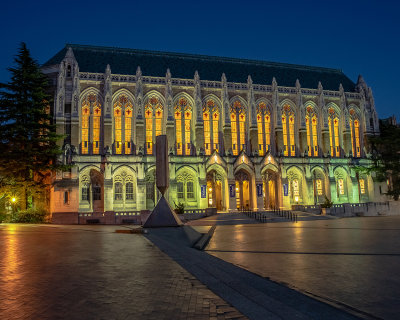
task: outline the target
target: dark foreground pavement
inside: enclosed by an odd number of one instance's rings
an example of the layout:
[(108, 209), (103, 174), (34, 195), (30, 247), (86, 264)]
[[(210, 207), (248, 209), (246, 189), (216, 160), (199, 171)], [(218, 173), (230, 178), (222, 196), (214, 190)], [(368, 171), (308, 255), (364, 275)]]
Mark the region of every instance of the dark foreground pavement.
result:
[(358, 316), (368, 317), (364, 314), (353, 310), (341, 310), (284, 286), (266, 279), (219, 259), (204, 252), (190, 248), (187, 234), (183, 228), (162, 228), (158, 229), (150, 229), (147, 237), (161, 249), (214, 292), (245, 315), (252, 319), (354, 319)]
[(208, 319), (246, 319), (242, 314), (208, 289), (202, 283), (163, 253), (142, 235), (132, 234), (118, 234), (114, 231), (124, 227), (112, 226), (69, 226), (0, 224), (0, 320), (17, 319), (43, 320), (48, 319)]

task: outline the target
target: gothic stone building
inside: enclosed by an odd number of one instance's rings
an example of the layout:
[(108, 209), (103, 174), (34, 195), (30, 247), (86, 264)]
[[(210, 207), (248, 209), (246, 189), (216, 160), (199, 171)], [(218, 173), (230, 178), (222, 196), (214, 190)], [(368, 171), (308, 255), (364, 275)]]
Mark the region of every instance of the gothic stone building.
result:
[(369, 136), (378, 134), (378, 119), (371, 90), (360, 76), (356, 85), (341, 70), (325, 68), (197, 55), (77, 45), (68, 45), (44, 64), (42, 69), (52, 82), (54, 90), (54, 116), (58, 133), (66, 135), (63, 145), (65, 162), (75, 164), (69, 172), (59, 172), (54, 182), (51, 203), (51, 212), (98, 213), (106, 212), (117, 213), (152, 210), (159, 196), (155, 186), (155, 139), (157, 135), (166, 134), (169, 146), (170, 186), (167, 195), (171, 203), (183, 202), (186, 208), (202, 208), (213, 207), (225, 211), (247, 208), (261, 210), (277, 207), (288, 208), (295, 204), (313, 205), (323, 202), (326, 196), (336, 204), (366, 202), (380, 200), (379, 184), (369, 176), (356, 174), (353, 166), (368, 165), (366, 140)]

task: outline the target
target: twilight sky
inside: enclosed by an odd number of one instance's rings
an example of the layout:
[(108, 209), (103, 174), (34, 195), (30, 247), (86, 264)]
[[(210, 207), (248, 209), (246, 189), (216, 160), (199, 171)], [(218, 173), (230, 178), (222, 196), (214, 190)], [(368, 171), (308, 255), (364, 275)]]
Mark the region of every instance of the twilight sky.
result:
[(107, 1), (40, 1), (4, 1), (0, 6), (0, 28), (2, 35), (0, 55), (0, 82), (9, 81), (9, 73), (5, 69), (13, 64), (13, 58), (21, 41), (26, 42), (34, 58), (43, 63), (68, 43), (85, 44), (223, 56), (327, 67), (342, 69), (349, 78), (355, 82), (361, 73), (367, 83), (373, 89), (378, 116), (384, 118), (394, 114), (400, 122), (400, 109), (396, 102), (400, 85), (400, 2), (393, 0), (374, 1), (370, 0), (302, 1), (256, 1), (252, 0), (210, 1), (123, 1), (119, 0)]

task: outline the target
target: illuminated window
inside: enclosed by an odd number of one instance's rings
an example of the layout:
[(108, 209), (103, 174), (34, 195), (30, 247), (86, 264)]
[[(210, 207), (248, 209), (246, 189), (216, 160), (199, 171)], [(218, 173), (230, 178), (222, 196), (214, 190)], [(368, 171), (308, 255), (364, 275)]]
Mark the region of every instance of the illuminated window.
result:
[(205, 151), (206, 155), (210, 155), (214, 150), (219, 151), (219, 112), (213, 100), (208, 100), (203, 107), (203, 115), (204, 129), (205, 147)]
[[(99, 154), (100, 148), (101, 117), (101, 105), (97, 98), (95, 94), (90, 94), (86, 96), (82, 103), (82, 113), (81, 142), (81, 150), (82, 154), (89, 154), (90, 150), (89, 149), (90, 141), (92, 141), (92, 150), (91, 150), (93, 154)], [(91, 113), (93, 113), (92, 122), (91, 121)], [(92, 127), (92, 132), (89, 131)]]
[(145, 129), (146, 135), (146, 154), (153, 154), (153, 145), (155, 141), (155, 137), (162, 134), (162, 128), (163, 106), (156, 97), (151, 97), (145, 107), (145, 121), (146, 131)]
[(352, 153), (354, 157), (359, 157), (361, 156), (360, 143), (360, 135), (359, 120), (358, 120), (355, 112), (354, 109), (350, 109), (350, 118), (349, 122), (350, 126), (351, 137)]
[(316, 179), (316, 187), (317, 195), (319, 196), (323, 194), (322, 184), (322, 180), (320, 179)]
[(258, 139), (258, 147), (259, 155), (262, 156), (266, 154), (270, 148), (270, 112), (266, 104), (262, 102), (257, 106), (257, 117)]
[(125, 111), (125, 154), (131, 154), (132, 146), (132, 118), (133, 112), (132, 108), (128, 107)]
[(282, 117), (283, 134), (284, 150), (284, 156), (288, 156), (290, 153), (290, 156), (295, 156), (295, 133), (294, 131), (295, 127), (294, 114), (289, 105), (285, 105), (283, 108)]
[(192, 109), (185, 98), (180, 98), (178, 103), (175, 107), (175, 114), (176, 136), (176, 147), (177, 155), (190, 155), (191, 145), (191, 129)]
[(333, 108), (329, 108), (328, 113), (328, 124), (329, 128), (330, 144), (330, 152), (332, 157), (338, 157), (340, 156), (340, 152), (339, 131), (339, 119), (337, 114)]
[(245, 135), (246, 129), (245, 131), (246, 112), (245, 108), (241, 105), (240, 101), (236, 100), (231, 108), (231, 121), (232, 143), (232, 149), (234, 155), (238, 155), (244, 148), (245, 143), (246, 139)]
[(294, 197), (299, 196), (299, 184), (297, 179), (294, 179), (293, 182), (293, 195), (296, 196)]
[(82, 154), (88, 154), (89, 136), (89, 123), (90, 111), (89, 107), (86, 106), (82, 108), (82, 146), (81, 151), (82, 149)]
[(365, 181), (364, 179), (360, 179), (359, 182), (360, 188), (360, 192), (361, 194), (365, 194)]
[(338, 193), (340, 195), (344, 195), (344, 180), (341, 178), (340, 177), (337, 181)]
[(101, 113), (101, 109), (98, 107), (97, 106), (94, 110), (93, 121), (93, 154), (99, 154), (100, 146), (100, 131)]
[(316, 113), (315, 115), (314, 109), (310, 106), (308, 106), (306, 110), (306, 119), (307, 138), (308, 152), (308, 156), (318, 156), (318, 145), (317, 126), (317, 122), (318, 124)]
[(114, 109), (114, 118), (115, 138), (115, 150), (116, 154), (121, 154), (122, 152), (122, 123), (121, 125), (122, 119), (122, 113), (121, 108), (117, 107), (115, 108)]

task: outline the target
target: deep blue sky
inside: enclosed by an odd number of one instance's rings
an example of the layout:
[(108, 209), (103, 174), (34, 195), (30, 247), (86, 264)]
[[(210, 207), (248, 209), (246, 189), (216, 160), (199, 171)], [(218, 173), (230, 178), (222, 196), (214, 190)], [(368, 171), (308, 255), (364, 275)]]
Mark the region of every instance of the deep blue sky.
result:
[(400, 2), (395, 0), (387, 1), (350, 0), (344, 1), (233, 1), (119, 1), (10, 1), (0, 4), (0, 29), (2, 34), (0, 56), (0, 82), (8, 81), (9, 75), (6, 70), (13, 62), (13, 58), (21, 41), (26, 42), (34, 58), (43, 63), (68, 43), (74, 43), (204, 54), (329, 67), (342, 69), (354, 82), (361, 73), (366, 82), (373, 89), (377, 111), (380, 119), (395, 114), (400, 121), (400, 113), (398, 105), (400, 66)]

